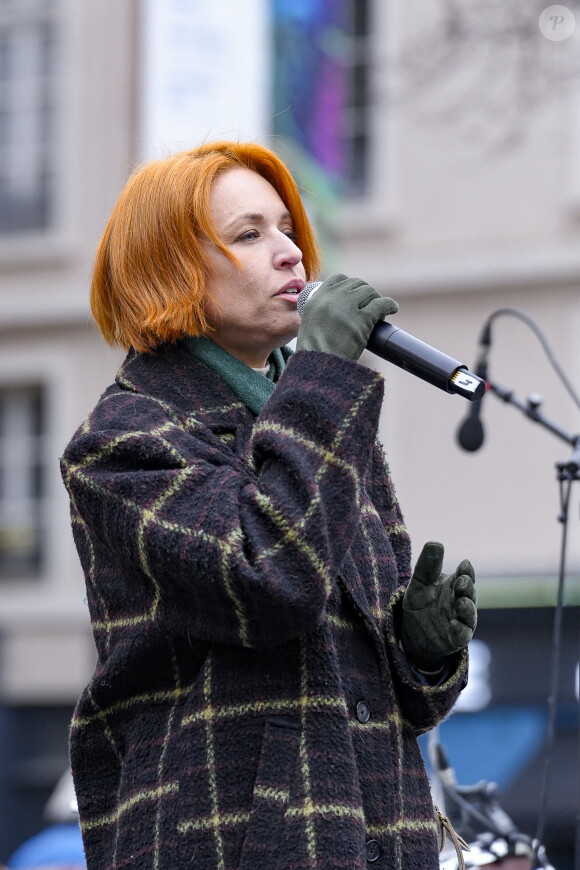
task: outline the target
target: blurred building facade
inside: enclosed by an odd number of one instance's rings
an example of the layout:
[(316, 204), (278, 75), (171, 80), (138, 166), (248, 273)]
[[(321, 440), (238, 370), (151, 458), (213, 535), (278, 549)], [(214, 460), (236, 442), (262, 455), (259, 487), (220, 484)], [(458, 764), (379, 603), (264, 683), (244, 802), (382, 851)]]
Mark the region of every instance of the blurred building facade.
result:
[[(6, 0), (0, 6), (0, 390), (0, 815), (6, 822), (0, 834), (0, 859), (40, 825), (42, 806), (66, 764), (66, 728), (75, 702), (95, 661), (83, 582), (69, 527), (67, 500), (57, 462), (66, 442), (113, 377), (122, 355), (106, 346), (90, 321), (88, 290), (93, 252), (116, 198), (135, 162), (214, 138), (255, 138), (276, 149), (298, 176), (325, 250), (325, 271), (359, 275), (401, 303), (397, 322), (406, 330), (473, 366), (483, 323), (498, 309), (517, 308), (541, 326), (570, 380), (580, 392), (580, 83), (565, 74), (579, 38), (553, 42), (539, 31), (535, 7), (525, 85), (539, 66), (554, 79), (541, 98), (519, 100), (518, 81), (494, 79), (479, 51), (493, 58), (505, 50), (501, 29), (480, 31), (470, 49), (447, 39), (440, 2), (427, 11), (418, 0), (344, 0), (334, 3), (261, 0), (205, 4), (184, 0)], [(386, 396), (381, 432), (416, 551), (427, 538), (444, 541), (450, 568), (467, 554), (481, 577), (480, 600), (491, 625), (494, 612), (515, 615), (519, 608), (537, 607), (544, 617), (554, 603), (561, 530), (555, 463), (569, 459), (570, 446), (489, 394), (482, 404), (485, 440), (480, 452), (468, 454), (456, 445), (456, 429), (469, 411), (466, 404), (365, 353), (364, 361), (386, 375)], [(543, 395), (545, 415), (572, 435), (580, 430), (579, 411), (551, 368), (535, 334), (518, 318), (507, 314), (494, 321), (489, 376), (524, 401), (530, 392)], [(573, 492), (568, 548), (566, 599), (573, 614), (579, 602), (580, 542), (577, 493)], [(576, 658), (568, 656), (562, 675), (563, 699), (573, 703)], [(464, 94), (457, 86), (475, 57), (481, 65)], [(514, 655), (529, 668), (524, 638), (514, 629)], [(508, 86), (515, 102), (503, 102)]]

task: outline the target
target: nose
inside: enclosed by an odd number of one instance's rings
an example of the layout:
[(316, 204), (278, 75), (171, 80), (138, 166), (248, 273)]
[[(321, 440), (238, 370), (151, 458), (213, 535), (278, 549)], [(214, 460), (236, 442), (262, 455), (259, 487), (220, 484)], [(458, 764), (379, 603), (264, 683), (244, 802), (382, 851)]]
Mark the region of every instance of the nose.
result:
[(297, 245), (286, 233), (280, 232), (278, 242), (274, 254), (274, 262), (275, 268), (280, 269), (296, 266), (302, 261), (302, 251)]

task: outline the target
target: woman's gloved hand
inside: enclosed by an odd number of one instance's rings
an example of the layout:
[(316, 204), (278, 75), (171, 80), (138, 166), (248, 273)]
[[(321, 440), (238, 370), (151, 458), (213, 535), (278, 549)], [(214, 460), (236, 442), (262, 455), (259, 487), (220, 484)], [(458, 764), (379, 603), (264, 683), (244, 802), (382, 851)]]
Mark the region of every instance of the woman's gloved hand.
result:
[(308, 300), (305, 305), (297, 340), (296, 350), (309, 350), (331, 353), (353, 360), (358, 360), (366, 346), (373, 328), (379, 320), (398, 311), (398, 304), (389, 297), (384, 297), (362, 280), (339, 274), (335, 274), (328, 277)]
[(452, 575), (441, 574), (444, 552), (443, 544), (428, 541), (423, 548), (404, 596), (401, 638), (404, 651), (417, 667), (432, 672), (442, 665), (445, 657), (467, 646), (473, 635), (477, 622), (474, 568), (468, 560), (463, 560)]

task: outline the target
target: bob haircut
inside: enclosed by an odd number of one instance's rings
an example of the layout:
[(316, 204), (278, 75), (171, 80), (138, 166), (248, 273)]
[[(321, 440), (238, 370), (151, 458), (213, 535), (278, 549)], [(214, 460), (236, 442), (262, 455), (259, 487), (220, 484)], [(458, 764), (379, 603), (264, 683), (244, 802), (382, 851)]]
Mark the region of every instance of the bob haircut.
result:
[(218, 236), (211, 217), (210, 196), (213, 181), (219, 174), (236, 167), (249, 168), (265, 178), (275, 189), (292, 216), (297, 245), (301, 249), (307, 280), (316, 279), (320, 270), (320, 252), (294, 179), (282, 161), (270, 150), (257, 144), (218, 140), (144, 165), (131, 175), (114, 208), (98, 247), (94, 265), (90, 295), (92, 313), (107, 343), (149, 353), (162, 343), (212, 332), (205, 312), (206, 286), (209, 266), (200, 241), (204, 234), (234, 263), (238, 262)]

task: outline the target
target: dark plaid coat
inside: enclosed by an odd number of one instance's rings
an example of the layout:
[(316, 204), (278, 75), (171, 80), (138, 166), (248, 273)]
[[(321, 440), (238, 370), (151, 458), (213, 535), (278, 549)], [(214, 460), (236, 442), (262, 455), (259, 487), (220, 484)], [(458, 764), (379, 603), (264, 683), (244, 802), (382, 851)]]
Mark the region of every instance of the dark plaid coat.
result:
[(84, 570), (98, 659), (94, 675), (79, 701), (71, 729), (71, 756), (89, 870), (132, 867), (150, 870), (351, 870), (368, 866), (422, 870), (438, 867), (436, 824), (416, 735), (436, 724), (449, 710), (465, 682), (466, 656), (458, 657), (451, 678), (437, 688), (423, 685), (404, 660), (396, 640), (401, 589), (410, 575), (410, 546), (376, 435), (383, 391), (382, 378), (361, 365), (326, 354), (296, 353), (257, 419), (214, 372), (175, 344), (150, 355), (129, 355), (118, 376), (66, 449), (61, 468), (71, 498), (73, 531)]

